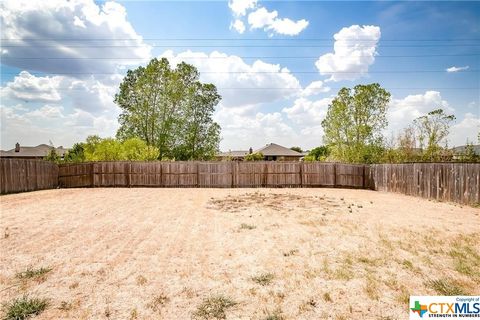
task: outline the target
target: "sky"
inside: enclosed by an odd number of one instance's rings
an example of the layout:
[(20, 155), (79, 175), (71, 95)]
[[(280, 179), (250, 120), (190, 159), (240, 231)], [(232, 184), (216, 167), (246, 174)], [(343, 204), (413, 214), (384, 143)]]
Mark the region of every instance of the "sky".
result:
[(173, 66), (183, 60), (194, 65), (200, 70), (201, 81), (215, 84), (222, 97), (213, 117), (222, 127), (221, 150), (245, 150), (250, 147), (259, 148), (270, 142), (307, 149), (323, 144), (323, 131), (321, 125), (330, 103), (340, 88), (377, 82), (392, 94), (387, 116), (389, 124), (384, 136), (390, 142), (416, 118), (440, 107), (456, 118), (446, 142), (450, 146), (464, 145), (467, 141), (476, 143), (480, 125), (480, 2), (440, 1), (271, 1), (249, 0), (211, 1), (97, 1), (83, 0), (61, 1), (6, 0), (0, 3), (1, 42), (0, 49), (1, 149), (12, 149), (16, 142), (26, 146), (44, 143), (68, 147), (92, 134), (113, 138), (118, 127), (117, 118), (121, 111), (112, 101), (127, 70), (146, 64), (154, 57), (167, 57)]

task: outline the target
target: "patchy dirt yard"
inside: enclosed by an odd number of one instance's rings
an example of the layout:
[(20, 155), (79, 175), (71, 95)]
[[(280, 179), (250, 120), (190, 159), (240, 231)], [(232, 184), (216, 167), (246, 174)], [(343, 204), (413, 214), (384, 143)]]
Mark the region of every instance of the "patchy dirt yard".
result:
[(408, 319), (408, 295), (480, 294), (480, 209), (430, 201), (401, 195), (361, 190), (312, 189), (67, 189), (42, 191), (1, 197), (0, 299), (3, 304), (25, 295), (49, 300), (46, 309), (35, 319), (229, 319)]

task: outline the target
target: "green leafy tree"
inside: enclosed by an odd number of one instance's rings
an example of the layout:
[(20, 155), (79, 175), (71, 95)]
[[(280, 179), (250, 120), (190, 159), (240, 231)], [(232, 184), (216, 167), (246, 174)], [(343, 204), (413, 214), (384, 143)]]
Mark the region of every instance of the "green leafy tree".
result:
[(302, 148), (297, 146), (294, 146), (290, 148), (291, 150), (301, 153), (303, 152)]
[(418, 140), (423, 153), (423, 160), (428, 161), (437, 161), (442, 160), (443, 149), (440, 144), (448, 135), (451, 124), (455, 121), (455, 116), (446, 114), (443, 109), (436, 109), (423, 116), (419, 117), (414, 120), (414, 125), (417, 131)]
[(264, 155), (260, 152), (254, 152), (256, 153), (251, 153), (246, 155), (244, 158), (245, 161), (260, 161), (264, 160)]
[(138, 138), (131, 138), (126, 140), (121, 143), (121, 159), (123, 160), (140, 161), (144, 161), (155, 160), (159, 157), (159, 152), (157, 148), (152, 146), (148, 146), (144, 141)]
[(376, 162), (380, 160), (383, 152), (383, 137), (382, 132), (386, 127), (388, 123), (386, 118), (387, 106), (390, 99), (390, 94), (377, 83), (356, 86), (352, 89), (348, 88), (342, 88), (329, 106), (326, 117), (322, 122), (322, 126), (324, 130), (324, 141), (330, 148), (332, 157), (340, 161), (367, 163)]
[(75, 143), (70, 150), (67, 151), (64, 156), (64, 161), (67, 162), (83, 162), (86, 160), (84, 146), (86, 145), (83, 143)]
[(460, 157), (460, 161), (467, 162), (480, 162), (480, 155), (475, 152), (475, 149), (473, 143), (467, 141), (464, 152), (462, 153)]
[(143, 140), (150, 146), (156, 146), (159, 150), (159, 159), (167, 158), (183, 160), (204, 159), (212, 158), (218, 149), (220, 138), (220, 126), (214, 122), (212, 117), (215, 107), (221, 99), (214, 84), (204, 84), (199, 81), (199, 73), (194, 66), (182, 62), (172, 69), (167, 59), (152, 59), (147, 66), (128, 71), (126, 76), (120, 85), (120, 91), (115, 97), (115, 103), (123, 110), (119, 117), (120, 127), (116, 136), (121, 140), (137, 137)]
[(307, 155), (304, 159), (306, 161), (325, 161), (328, 157), (330, 154), (330, 149), (326, 146), (321, 146), (311, 149)]
[(88, 160), (95, 161), (112, 161), (123, 160), (122, 155), (123, 152), (121, 142), (115, 139), (111, 138), (104, 138), (100, 142), (96, 144), (93, 152)]
[(44, 160), (48, 161), (57, 162), (57, 163), (60, 162), (61, 158), (60, 157), (57, 153), (55, 149), (56, 148), (51, 148), (53, 149), (50, 149), (46, 156), (45, 155)]

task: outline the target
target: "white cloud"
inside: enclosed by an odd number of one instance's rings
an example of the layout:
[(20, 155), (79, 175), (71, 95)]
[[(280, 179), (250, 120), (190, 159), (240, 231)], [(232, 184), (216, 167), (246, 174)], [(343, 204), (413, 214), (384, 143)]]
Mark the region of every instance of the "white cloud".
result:
[(308, 20), (303, 19), (295, 21), (288, 18), (277, 18), (279, 19), (274, 19), (273, 23), (267, 27), (267, 30), (273, 30), (275, 33), (285, 35), (293, 36), (297, 35), (305, 29), (309, 24)]
[(241, 20), (237, 19), (231, 24), (230, 28), (231, 28), (235, 29), (238, 33), (242, 34), (245, 30), (246, 28), (244, 24)]
[(334, 53), (330, 53), (320, 56), (316, 62), (316, 66), (322, 75), (330, 75), (329, 81), (354, 80), (368, 73), (369, 66), (373, 64), (377, 53), (376, 48), (381, 36), (380, 26), (367, 26), (352, 25), (352, 26), (343, 28), (333, 36), (335, 40), (334, 47)]
[(306, 19), (302, 19), (295, 21), (288, 18), (279, 18), (277, 10), (269, 11), (264, 7), (257, 7), (257, 0), (230, 0), (228, 5), (231, 10), (235, 20), (231, 23), (230, 28), (235, 30), (241, 34), (246, 30), (245, 24), (240, 18), (248, 14), (247, 20), (251, 30), (259, 29), (263, 29), (268, 32), (279, 34), (292, 36), (297, 35), (307, 27), (309, 23)]
[[(16, 45), (2, 50), (2, 64), (16, 67), (24, 70), (20, 74), (0, 88), (0, 96), (2, 100), (2, 136), (1, 143), (4, 148), (11, 147), (17, 140), (26, 145), (35, 145), (50, 140), (69, 146), (91, 134), (106, 136), (114, 135), (118, 126), (117, 119), (120, 110), (113, 102), (114, 95), (122, 78), (118, 71), (146, 62), (151, 57), (151, 49), (136, 32), (127, 20), (125, 7), (115, 2), (105, 2), (98, 5), (92, 0), (82, 0), (64, 1), (59, 0), (45, 1), (9, 0), (0, 3), (1, 37), (5, 39), (1, 45)], [(34, 76), (31, 71), (37, 71), (54, 74), (47, 76)], [(85, 39), (103, 39), (94, 41)], [(50, 59), (36, 59), (41, 57)]]
[(228, 5), (232, 12), (235, 16), (244, 16), (247, 12), (247, 10), (255, 8), (257, 3), (257, 0), (230, 0), (228, 4)]
[(294, 129), (286, 123), (281, 113), (277, 112), (266, 113), (260, 112), (252, 112), (245, 114), (243, 108), (228, 108), (220, 106), (215, 115), (215, 120), (219, 123), (222, 128), (222, 135), (221, 150), (237, 150), (241, 149), (248, 150), (249, 147), (258, 148), (268, 143), (273, 142), (288, 146), (292, 146), (298, 143), (298, 136)]
[[(13, 66), (23, 69), (40, 71), (50, 73), (115, 73), (119, 65), (127, 65), (136, 64), (146, 61), (150, 56), (151, 47), (144, 43), (141, 36), (137, 34), (126, 18), (126, 11), (123, 6), (115, 2), (105, 2), (102, 6), (98, 5), (92, 0), (84, 0), (64, 1), (56, 0), (50, 1), (8, 0), (0, 3), (0, 20), (2, 27), (1, 35), (4, 40), (2, 45), (9, 46), (7, 51), (2, 51), (2, 64)], [(20, 59), (32, 57), (36, 59)], [(87, 39), (103, 39), (99, 40), (85, 40)]]
[(307, 20), (303, 19), (296, 21), (286, 18), (278, 18), (278, 12), (274, 10), (274, 11), (269, 12), (266, 8), (262, 7), (252, 12), (248, 16), (248, 22), (251, 29), (260, 29), (262, 28), (266, 31), (272, 31), (275, 33), (285, 35), (291, 35), (289, 36), (297, 35), (307, 27), (309, 23)]
[(63, 78), (59, 76), (48, 77), (50, 76), (42, 77), (36, 77), (25, 71), (21, 71), (19, 75), (14, 77), (13, 81), (8, 82), (6, 86), (0, 89), (0, 96), (4, 99), (16, 99), (22, 101), (55, 102), (61, 100), (60, 93), (58, 92), (58, 88)]
[(302, 96), (306, 97), (323, 93), (329, 92), (332, 88), (324, 86), (324, 82), (319, 80), (320, 81), (314, 81), (309, 84), (302, 92)]
[(175, 65), (182, 61), (192, 64), (197, 67), (200, 72), (201, 81), (215, 84), (222, 97), (222, 105), (226, 107), (231, 107), (257, 104), (276, 101), (281, 99), (285, 99), (297, 95), (301, 92), (301, 86), (298, 80), (288, 69), (276, 64), (270, 64), (257, 59), (251, 64), (244, 62), (242, 58), (237, 56), (214, 51), (209, 54), (201, 52), (186, 51), (176, 55), (169, 50), (160, 55), (168, 58), (171, 63)]
[(62, 106), (47, 104), (35, 109), (26, 111), (23, 105), (21, 108), (4, 106), (0, 107), (1, 119), (0, 135), (2, 136), (1, 143), (1, 149), (8, 149), (13, 148), (14, 144), (18, 142), (23, 145), (30, 145), (32, 146), (51, 141), (56, 145), (71, 146), (76, 142), (84, 140), (89, 135), (94, 134), (98, 134), (105, 137), (114, 135), (118, 125), (116, 119), (112, 119), (107, 115), (95, 116), (85, 111), (79, 110), (75, 110), (71, 112), (66, 111)]
[(388, 130), (393, 132), (398, 133), (406, 127), (412, 124), (414, 119), (424, 115), (433, 110), (441, 108), (449, 114), (453, 114), (456, 110), (451, 107), (447, 101), (442, 98), (440, 92), (436, 91), (427, 91), (423, 94), (409, 95), (401, 99), (392, 99), (389, 106), (388, 113), (388, 117), (389, 125)]
[(478, 138), (478, 134), (480, 131), (480, 114), (475, 115), (471, 113), (466, 113), (462, 121), (452, 126), (449, 137), (449, 146), (457, 146), (464, 145), (468, 142), (476, 144), (479, 143)]
[(292, 120), (295, 123), (300, 125), (304, 127), (317, 126), (321, 124), (321, 121), (325, 118), (328, 108), (328, 106), (331, 102), (333, 98), (329, 97), (317, 100), (313, 100), (307, 99), (302, 97), (295, 100), (292, 107), (283, 108), (282, 112), (286, 113), (288, 118)]
[[(389, 124), (388, 131), (396, 134), (400, 133), (403, 129), (412, 124), (414, 119), (427, 114), (429, 112), (439, 108), (443, 109), (448, 114), (453, 114), (458, 116), (455, 109), (445, 100), (441, 96), (440, 92), (436, 91), (427, 91), (423, 94), (409, 95), (401, 99), (393, 99), (389, 105), (388, 118)], [(466, 113), (463, 120), (455, 123), (451, 126), (449, 135), (447, 138), (449, 147), (453, 146), (464, 145), (467, 139), (472, 142), (476, 142), (478, 133), (480, 128), (480, 117), (471, 113)]]
[(27, 71), (22, 71), (3, 87), (0, 87), (0, 96), (4, 105), (35, 104), (47, 102), (51, 103), (53, 102), (64, 105), (69, 105), (73, 108), (84, 110), (96, 114), (115, 112), (117, 108), (113, 101), (113, 97), (117, 90), (121, 78), (119, 77), (109, 81), (100, 81), (92, 77), (84, 79), (80, 79), (64, 76), (36, 76), (31, 74)]
[(24, 117), (32, 119), (33, 118), (47, 119), (60, 118), (64, 118), (63, 112), (64, 108), (62, 106), (44, 105), (44, 106), (38, 109), (28, 112), (23, 115)]
[(446, 69), (445, 68), (446, 72), (451, 73), (462, 71), (466, 71), (465, 70), (469, 69), (469, 66), (465, 66), (461, 67), (451, 66), (453, 67), (450, 67)]
[(278, 16), (278, 12), (276, 11), (269, 12), (268, 10), (262, 7), (255, 10), (257, 11), (251, 12), (248, 16), (248, 22), (250, 26), (251, 29), (257, 29), (267, 27), (273, 24), (274, 19)]

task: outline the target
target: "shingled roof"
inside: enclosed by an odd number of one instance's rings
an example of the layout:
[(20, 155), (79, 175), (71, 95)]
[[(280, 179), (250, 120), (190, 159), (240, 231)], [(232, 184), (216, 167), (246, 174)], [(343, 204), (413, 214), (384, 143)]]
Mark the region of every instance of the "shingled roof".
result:
[(56, 153), (61, 157), (69, 150), (62, 147), (55, 148), (46, 144), (41, 144), (35, 147), (25, 146), (19, 146), (19, 150), (17, 152), (15, 148), (7, 151), (0, 151), (0, 157), (11, 158), (42, 158), (46, 156), (51, 149), (55, 149)]
[(300, 157), (304, 156), (302, 154), (298, 152), (282, 146), (274, 143), (271, 143), (257, 150), (255, 150), (255, 152), (259, 152), (263, 154), (265, 156), (283, 156), (296, 157)]

